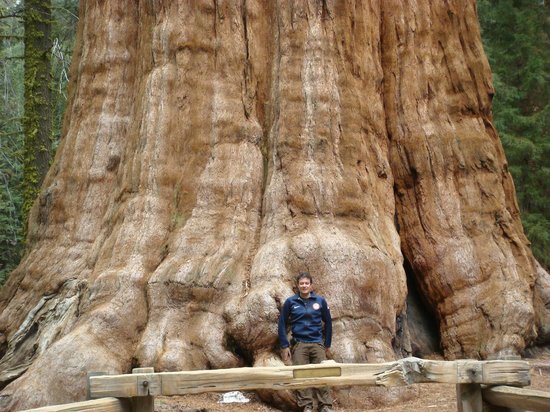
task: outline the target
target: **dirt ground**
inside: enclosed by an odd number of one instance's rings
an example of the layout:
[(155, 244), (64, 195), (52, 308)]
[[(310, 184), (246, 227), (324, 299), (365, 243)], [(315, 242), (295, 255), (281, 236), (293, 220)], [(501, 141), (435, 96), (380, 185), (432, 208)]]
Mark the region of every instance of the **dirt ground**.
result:
[[(176, 397), (155, 397), (155, 411), (162, 412), (277, 412), (281, 410), (261, 403), (254, 393), (244, 393), (251, 401), (247, 403), (220, 403), (223, 394), (215, 393), (191, 395)], [(389, 407), (370, 409), (345, 409), (335, 404), (334, 411), (358, 412), (367, 410), (374, 412), (398, 412), (421, 411), (448, 412), (457, 412), (455, 384), (417, 384), (418, 395), (411, 400)], [(531, 364), (531, 385), (526, 388), (550, 391), (550, 351), (533, 359), (525, 359)]]

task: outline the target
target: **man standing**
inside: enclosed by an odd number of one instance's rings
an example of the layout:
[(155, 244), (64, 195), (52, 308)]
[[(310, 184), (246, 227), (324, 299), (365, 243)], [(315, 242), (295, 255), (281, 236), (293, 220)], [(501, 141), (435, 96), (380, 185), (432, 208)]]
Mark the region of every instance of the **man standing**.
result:
[[(278, 325), (278, 334), (281, 347), (281, 355), (284, 362), (288, 363), (291, 356), (290, 344), (287, 338), (287, 321), (290, 320), (292, 335), (292, 361), (294, 365), (302, 365), (312, 363), (322, 363), (330, 349), (332, 334), (332, 323), (329, 308), (325, 299), (312, 291), (312, 276), (307, 272), (301, 272), (297, 278), (297, 285), (299, 293), (286, 299), (283, 305)], [(296, 391), (296, 398), (299, 407), (303, 408), (303, 412), (313, 412), (313, 391), (316, 396), (320, 412), (332, 412), (332, 402), (328, 388), (318, 388), (314, 389), (304, 389)]]

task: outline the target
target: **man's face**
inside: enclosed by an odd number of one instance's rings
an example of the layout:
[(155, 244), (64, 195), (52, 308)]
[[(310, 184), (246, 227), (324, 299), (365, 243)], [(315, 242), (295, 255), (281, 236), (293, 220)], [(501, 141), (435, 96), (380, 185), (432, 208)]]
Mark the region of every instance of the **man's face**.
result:
[(302, 295), (307, 296), (312, 290), (312, 285), (309, 279), (307, 278), (300, 278), (298, 282), (298, 288), (301, 296)]

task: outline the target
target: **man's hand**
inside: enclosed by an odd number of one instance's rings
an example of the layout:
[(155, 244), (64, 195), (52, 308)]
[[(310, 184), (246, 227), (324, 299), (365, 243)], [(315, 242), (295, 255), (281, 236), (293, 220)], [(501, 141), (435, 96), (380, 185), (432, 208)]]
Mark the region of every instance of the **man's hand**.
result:
[(281, 357), (286, 366), (290, 364), (291, 356), (290, 348), (288, 347), (286, 348), (282, 348), (281, 351)]
[(330, 347), (326, 347), (325, 350), (325, 355), (327, 360), (332, 359), (333, 359), (333, 357), (332, 353), (330, 349)]

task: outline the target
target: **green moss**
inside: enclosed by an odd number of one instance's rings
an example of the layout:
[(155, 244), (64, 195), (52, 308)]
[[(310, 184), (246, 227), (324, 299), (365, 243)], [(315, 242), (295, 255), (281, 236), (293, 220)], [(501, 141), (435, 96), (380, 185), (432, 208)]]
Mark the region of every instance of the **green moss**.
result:
[(51, 107), (50, 70), (51, 66), (50, 57), (51, 42), (50, 38), (51, 24), (51, 0), (29, 0), (25, 1), (24, 18), (25, 32), (24, 39), (25, 47), (24, 64), (25, 68), (24, 79), (24, 93), (25, 97), (23, 127), (25, 138), (23, 150), (23, 176), (22, 189), (23, 199), (22, 214), (23, 222), (27, 221), (30, 209), (40, 190), (40, 186), (46, 174), (51, 158)]

